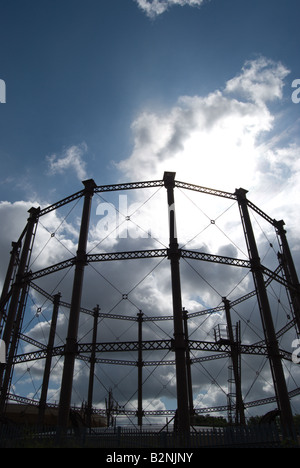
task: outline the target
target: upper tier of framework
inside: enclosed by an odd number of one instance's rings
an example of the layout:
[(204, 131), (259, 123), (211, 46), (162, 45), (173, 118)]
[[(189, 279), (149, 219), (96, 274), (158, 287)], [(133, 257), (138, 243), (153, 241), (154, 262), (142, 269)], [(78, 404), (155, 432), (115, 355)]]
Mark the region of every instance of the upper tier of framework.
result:
[[(95, 193), (101, 193), (119, 191), (131, 190), (158, 187), (164, 187), (164, 180), (157, 180), (153, 181), (131, 182), (127, 183), (96, 186), (94, 190)], [(237, 194), (210, 188), (209, 188), (175, 180), (175, 187), (203, 193), (229, 199), (237, 200)], [(41, 210), (40, 211), (38, 216), (40, 217), (65, 205), (83, 196), (85, 192), (85, 188)], [(250, 201), (248, 199), (248, 206), (256, 212), (273, 226), (277, 227), (277, 222), (265, 213)]]

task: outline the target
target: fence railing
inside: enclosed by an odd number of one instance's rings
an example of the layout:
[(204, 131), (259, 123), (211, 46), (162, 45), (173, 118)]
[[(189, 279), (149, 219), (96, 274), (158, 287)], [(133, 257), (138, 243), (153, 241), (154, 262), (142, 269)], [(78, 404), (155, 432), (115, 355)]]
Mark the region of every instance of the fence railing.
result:
[(99, 447), (116, 448), (189, 448), (230, 447), (234, 448), (251, 447), (279, 447), (281, 444), (280, 434), (276, 426), (250, 426), (248, 427), (237, 427), (215, 428), (202, 429), (188, 434), (182, 434), (174, 432), (162, 432), (140, 431), (117, 428), (116, 433), (102, 433), (98, 439)]
[[(113, 430), (109, 429), (93, 431), (83, 428), (76, 430), (70, 430), (62, 442), (65, 446), (100, 448), (120, 448), (140, 449), (147, 448), (159, 449), (186, 448), (194, 449), (201, 448), (220, 448), (224, 447), (237, 448), (278, 448), (286, 445), (291, 446), (296, 446), (295, 441), (291, 442), (282, 440), (280, 431), (276, 425), (255, 425), (251, 426), (245, 426), (200, 429), (187, 434), (172, 432), (145, 431), (118, 427)], [(25, 447), (46, 447), (59, 445), (56, 428), (37, 428), (21, 426), (10, 426), (2, 424), (0, 428), (0, 448)]]

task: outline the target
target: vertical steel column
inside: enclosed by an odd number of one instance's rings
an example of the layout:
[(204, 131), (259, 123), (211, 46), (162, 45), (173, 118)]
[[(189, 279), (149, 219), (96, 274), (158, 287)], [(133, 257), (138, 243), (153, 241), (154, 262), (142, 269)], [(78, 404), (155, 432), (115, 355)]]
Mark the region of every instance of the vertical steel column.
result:
[(282, 427), (285, 437), (294, 437), (294, 431), (293, 418), (285, 379), (282, 366), (281, 358), (277, 341), (270, 307), (264, 280), (262, 268), (248, 209), (248, 204), (246, 196), (247, 191), (241, 188), (236, 190), (236, 195), (240, 210), (250, 261), (251, 261), (253, 277), (257, 294), (258, 301), (268, 354), (278, 406), (280, 411)]
[(143, 318), (143, 314), (141, 311), (137, 314), (138, 318), (138, 364), (137, 362), (138, 370), (138, 408), (137, 412), (138, 420), (138, 425), (142, 428), (143, 410), (142, 387), (143, 362), (142, 353), (142, 330)]
[(274, 223), (279, 237), (281, 242), (281, 246), (282, 252), (279, 256), (279, 258), (282, 263), (286, 278), (289, 284), (288, 288), (291, 299), (292, 306), (298, 330), (298, 334), (300, 335), (300, 289), (299, 282), (296, 270), (290, 250), (287, 240), (286, 236), (286, 232), (283, 227), (285, 222), (281, 221), (275, 221)]
[(27, 299), (28, 295), (29, 285), (26, 283), (24, 283), (21, 294), (19, 302), (18, 309), (14, 323), (11, 336), (10, 347), (8, 353), (6, 366), (4, 375), (2, 383), (2, 392), (0, 406), (0, 412), (4, 412), (5, 404), (5, 397), (9, 392), (13, 371), (14, 363), (14, 359), (18, 346), (19, 340), (19, 336), (26, 306)]
[(39, 411), (38, 424), (43, 426), (44, 422), (45, 414), (47, 398), (50, 376), (53, 349), (54, 345), (56, 330), (59, 307), (61, 297), (61, 293), (57, 293), (53, 299), (53, 308), (52, 317), (48, 339), (47, 352), (45, 363), (41, 394), (39, 405)]
[(191, 367), (190, 352), (188, 344), (189, 342), (188, 324), (187, 319), (187, 312), (184, 307), (183, 310), (183, 317), (184, 329), (185, 339), (187, 344), (186, 349), (186, 359), (187, 379), (188, 389), (189, 407), (190, 417), (191, 419), (194, 415), (193, 395), (192, 382)]
[(186, 342), (184, 334), (183, 325), (181, 287), (179, 263), (181, 253), (178, 246), (176, 230), (175, 213), (174, 197), (175, 177), (175, 173), (164, 172), (164, 184), (167, 190), (169, 213), (169, 222), (170, 244), (168, 252), (168, 258), (170, 259), (171, 267), (172, 294), (173, 306), (174, 336), (174, 344), (176, 368), (177, 394), (178, 431), (188, 433), (190, 430), (190, 422), (187, 379), (186, 358)]
[(88, 391), (87, 414), (87, 419), (88, 427), (91, 428), (92, 424), (92, 405), (93, 401), (94, 379), (95, 370), (96, 356), (96, 352), (97, 334), (99, 314), (100, 308), (98, 304), (93, 310), (94, 314), (93, 330), (92, 343), (92, 350), (90, 360), (90, 365), (89, 384)]
[(7, 317), (6, 326), (4, 330), (3, 339), (5, 342), (8, 350), (9, 343), (16, 314), (21, 290), (23, 286), (23, 278), (26, 271), (30, 250), (34, 229), (36, 223), (38, 219), (38, 215), (40, 208), (32, 208), (28, 211), (30, 215), (27, 222), (26, 234), (23, 247), (15, 282), (12, 288), (12, 295)]
[(68, 331), (65, 349), (65, 356), (60, 397), (58, 420), (58, 426), (60, 435), (67, 430), (71, 400), (75, 359), (77, 351), (77, 339), (83, 283), (85, 264), (86, 266), (86, 251), (88, 236), (90, 216), (92, 198), (97, 184), (92, 180), (83, 181), (85, 188), (84, 204), (82, 213), (81, 226), (77, 254), (75, 264), (75, 270), (69, 320)]
[[(24, 295), (24, 290), (28, 287), (24, 283), (24, 275), (28, 266), (28, 264), (34, 231), (35, 226), (38, 220), (38, 215), (41, 208), (32, 208), (28, 211), (30, 215), (27, 222), (26, 233), (23, 246), (19, 265), (15, 281), (12, 287), (12, 294), (7, 316), (6, 325), (4, 330), (2, 339), (5, 343), (7, 352), (9, 351), (9, 345), (12, 337), (12, 333), (17, 311), (19, 306), (20, 296), (21, 291), (23, 290), (22, 298)], [(4, 411), (6, 396), (6, 391), (3, 387), (3, 375), (5, 366), (0, 364), (0, 374), (1, 394), (0, 413)]]
[(7, 305), (7, 298), (12, 280), (13, 280), (15, 267), (16, 267), (16, 263), (18, 256), (20, 248), (20, 242), (12, 242), (12, 250), (10, 253), (10, 260), (5, 279), (1, 295), (0, 304), (0, 322), (1, 324), (6, 303)]
[(233, 369), (235, 386), (236, 392), (236, 423), (238, 424), (245, 425), (244, 405), (243, 403), (241, 387), (241, 379), (239, 361), (239, 345), (238, 341), (234, 339), (233, 329), (230, 311), (230, 303), (224, 296), (223, 301), (225, 310), (228, 332), (230, 344), (231, 352), (231, 357)]

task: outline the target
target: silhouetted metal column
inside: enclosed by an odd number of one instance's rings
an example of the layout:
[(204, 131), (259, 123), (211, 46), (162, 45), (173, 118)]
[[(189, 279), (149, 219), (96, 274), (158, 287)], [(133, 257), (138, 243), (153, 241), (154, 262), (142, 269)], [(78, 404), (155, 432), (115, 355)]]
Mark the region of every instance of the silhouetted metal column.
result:
[(17, 349), (19, 341), (19, 336), (26, 306), (27, 299), (29, 287), (28, 283), (24, 283), (21, 294), (19, 302), (18, 309), (12, 330), (12, 334), (10, 342), (10, 347), (8, 351), (7, 360), (5, 371), (2, 384), (2, 392), (0, 406), (0, 413), (4, 412), (6, 396), (9, 392), (10, 388), (13, 371), (14, 363), (14, 359)]
[(183, 307), (183, 315), (184, 331), (186, 343), (187, 343), (186, 348), (186, 361), (187, 377), (188, 391), (189, 403), (189, 407), (190, 417), (192, 418), (194, 415), (193, 394), (192, 383), (191, 366), (190, 353), (188, 344), (189, 340), (188, 327), (187, 315), (187, 311)]
[(12, 250), (10, 253), (10, 260), (5, 279), (1, 295), (0, 304), (0, 324), (1, 322), (3, 317), (3, 313), (5, 309), (5, 306), (7, 302), (8, 298), (7, 298), (12, 280), (13, 278), (20, 247), (20, 243), (18, 242), (12, 242)]
[(230, 303), (224, 296), (223, 301), (225, 307), (225, 311), (228, 331), (229, 338), (231, 351), (231, 355), (234, 377), (236, 393), (236, 423), (244, 425), (245, 423), (244, 406), (242, 397), (241, 384), (241, 372), (239, 364), (239, 344), (237, 340), (235, 340), (234, 336), (232, 323), (230, 311)]
[(27, 264), (29, 257), (30, 250), (34, 228), (36, 223), (38, 219), (38, 214), (41, 208), (31, 208), (28, 212), (30, 213), (30, 217), (28, 219), (25, 238), (19, 265), (17, 273), (15, 282), (12, 288), (12, 295), (10, 304), (7, 316), (6, 326), (4, 330), (3, 338), (2, 338), (5, 342), (8, 350), (9, 343), (14, 322), (18, 306), (19, 299), (21, 290), (23, 286), (23, 278), (26, 271)]
[(38, 424), (43, 425), (44, 421), (46, 406), (47, 398), (50, 376), (51, 367), (53, 350), (55, 338), (57, 322), (61, 294), (57, 293), (53, 299), (53, 308), (52, 317), (48, 339), (47, 352), (45, 363), (41, 394), (39, 405), (39, 415)]
[(283, 227), (285, 222), (281, 221), (275, 221), (274, 223), (276, 227), (278, 236), (280, 237), (282, 253), (278, 255), (284, 270), (286, 279), (289, 283), (288, 288), (291, 299), (292, 306), (298, 330), (298, 334), (300, 334), (300, 289), (299, 282), (296, 270), (290, 250), (287, 240), (286, 236), (286, 232)]
[(186, 362), (186, 344), (183, 326), (181, 287), (179, 263), (181, 254), (178, 246), (176, 230), (175, 213), (174, 197), (175, 177), (175, 173), (164, 172), (164, 184), (167, 189), (169, 212), (170, 246), (168, 252), (168, 258), (170, 259), (171, 267), (172, 292), (173, 306), (174, 336), (174, 344), (176, 368), (177, 392), (177, 397), (178, 431), (189, 433), (190, 430), (190, 422), (187, 379)]
[(256, 290), (265, 337), (266, 346), (268, 350), (268, 354), (278, 406), (281, 414), (282, 429), (285, 437), (294, 437), (294, 431), (293, 418), (285, 379), (282, 366), (281, 358), (277, 341), (270, 307), (264, 280), (263, 273), (253, 230), (248, 209), (248, 205), (246, 195), (247, 191), (241, 188), (236, 190), (237, 200), (239, 205), (249, 256), (252, 267), (252, 272)]
[(88, 427), (91, 428), (92, 424), (92, 407), (93, 401), (94, 379), (95, 370), (96, 356), (96, 352), (97, 334), (99, 314), (100, 308), (98, 304), (94, 310), (93, 334), (92, 339), (92, 350), (90, 360), (90, 368), (89, 381), (88, 394), (87, 411)]
[(138, 316), (138, 342), (139, 346), (138, 347), (138, 365), (137, 363), (138, 369), (138, 408), (137, 412), (138, 420), (138, 424), (141, 428), (142, 424), (143, 414), (143, 408), (142, 387), (143, 363), (142, 352), (142, 330), (143, 318), (143, 314), (141, 311), (137, 314)]
[[(5, 343), (7, 352), (10, 352), (9, 347), (11, 340), (14, 323), (19, 305), (21, 291), (23, 291), (22, 298), (24, 295), (24, 291), (28, 287), (24, 283), (24, 276), (28, 264), (34, 231), (35, 226), (38, 220), (38, 215), (41, 208), (32, 208), (28, 211), (30, 215), (27, 222), (26, 233), (23, 246), (19, 265), (15, 281), (12, 287), (12, 294), (7, 316), (6, 325), (3, 334), (2, 339)], [(2, 386), (4, 369), (6, 365), (0, 365), (1, 400), (0, 407), (0, 412), (3, 412), (6, 398), (6, 390)]]
[(60, 397), (58, 420), (58, 426), (60, 434), (67, 430), (71, 402), (73, 379), (74, 367), (77, 350), (77, 340), (81, 301), (85, 264), (86, 266), (86, 251), (88, 236), (91, 205), (92, 199), (96, 185), (93, 180), (89, 180), (82, 183), (85, 185), (85, 193), (80, 232), (77, 254), (75, 264), (75, 269), (71, 304), (70, 311), (68, 330), (65, 349), (65, 356)]

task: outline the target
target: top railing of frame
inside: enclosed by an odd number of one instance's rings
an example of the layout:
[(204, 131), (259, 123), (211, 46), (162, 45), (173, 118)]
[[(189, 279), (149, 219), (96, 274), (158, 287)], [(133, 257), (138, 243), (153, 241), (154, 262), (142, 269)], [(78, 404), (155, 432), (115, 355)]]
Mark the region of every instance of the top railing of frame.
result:
[[(93, 193), (101, 193), (119, 191), (132, 190), (157, 187), (164, 187), (164, 180), (155, 180), (153, 181), (129, 182), (130, 183), (113, 184), (100, 186), (96, 186)], [(237, 194), (210, 188), (175, 180), (175, 187), (203, 193), (228, 199), (237, 200)], [(51, 205), (40, 210), (39, 217), (43, 216), (50, 212), (55, 210), (65, 205), (82, 197), (85, 193), (85, 188)], [(273, 219), (254, 204), (251, 201), (247, 200), (248, 206), (271, 224), (276, 227), (276, 221)]]

